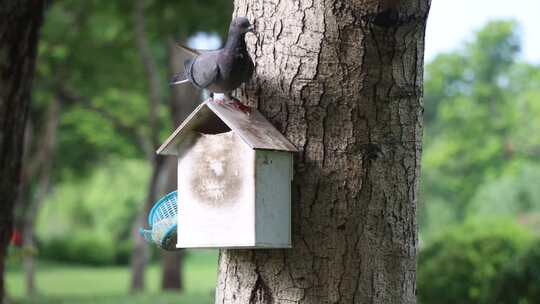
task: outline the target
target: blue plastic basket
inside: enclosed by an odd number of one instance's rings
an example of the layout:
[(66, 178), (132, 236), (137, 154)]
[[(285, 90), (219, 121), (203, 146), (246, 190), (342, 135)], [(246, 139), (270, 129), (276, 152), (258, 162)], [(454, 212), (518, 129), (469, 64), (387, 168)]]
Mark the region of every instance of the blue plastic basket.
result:
[(148, 224), (151, 229), (145, 229), (141, 228), (139, 232), (147, 241), (155, 243), (160, 247), (166, 250), (172, 250), (176, 249), (177, 227), (177, 221), (178, 199), (177, 191), (173, 191), (160, 199), (152, 208), (148, 216)]

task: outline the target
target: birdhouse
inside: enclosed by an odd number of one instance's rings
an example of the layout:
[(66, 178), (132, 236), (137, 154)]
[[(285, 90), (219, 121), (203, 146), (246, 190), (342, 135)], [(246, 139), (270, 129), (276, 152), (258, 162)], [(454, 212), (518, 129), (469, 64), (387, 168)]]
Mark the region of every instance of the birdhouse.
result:
[(286, 248), (291, 247), (291, 183), (293, 176), (293, 153), (298, 150), (278, 130), (254, 108), (248, 115), (232, 105), (206, 101), (194, 110), (157, 151), (158, 154), (178, 156), (178, 205), (177, 248)]

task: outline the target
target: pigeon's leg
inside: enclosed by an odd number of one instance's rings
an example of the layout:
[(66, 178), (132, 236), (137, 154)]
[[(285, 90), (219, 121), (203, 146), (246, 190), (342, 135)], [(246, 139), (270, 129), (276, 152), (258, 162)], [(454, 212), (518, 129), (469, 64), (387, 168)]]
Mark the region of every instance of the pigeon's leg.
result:
[(212, 101), (218, 104), (228, 104), (229, 100), (226, 96), (222, 98), (216, 97), (215, 98), (215, 93), (211, 92), (213, 93), (210, 93), (212, 97)]
[(224, 93), (224, 98), (213, 98), (211, 101), (218, 104), (225, 105), (231, 105), (235, 108), (249, 115), (251, 111), (251, 108), (245, 105), (236, 98), (232, 96), (230, 92), (226, 93)]

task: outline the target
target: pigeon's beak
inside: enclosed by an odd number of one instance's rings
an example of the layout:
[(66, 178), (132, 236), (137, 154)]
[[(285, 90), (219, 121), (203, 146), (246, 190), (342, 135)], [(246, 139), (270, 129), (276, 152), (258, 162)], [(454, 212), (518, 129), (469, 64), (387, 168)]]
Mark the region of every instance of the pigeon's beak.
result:
[(256, 32), (254, 26), (253, 25), (249, 27), (247, 31), (248, 32), (252, 32), (250, 33), (256, 34)]

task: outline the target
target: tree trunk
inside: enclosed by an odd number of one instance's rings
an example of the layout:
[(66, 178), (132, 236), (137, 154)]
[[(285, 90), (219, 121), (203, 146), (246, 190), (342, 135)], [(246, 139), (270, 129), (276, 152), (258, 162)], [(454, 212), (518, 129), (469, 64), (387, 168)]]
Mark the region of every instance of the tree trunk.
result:
[(137, 0), (135, 4), (133, 19), (135, 31), (135, 40), (138, 51), (147, 76), (149, 93), (149, 118), (150, 140), (152, 148), (148, 157), (152, 165), (152, 176), (149, 182), (147, 196), (143, 206), (134, 224), (132, 231), (132, 236), (134, 241), (131, 264), (131, 273), (132, 277), (130, 289), (131, 293), (140, 292), (144, 290), (145, 284), (145, 272), (149, 257), (149, 250), (147, 245), (138, 232), (139, 228), (146, 226), (146, 221), (147, 215), (161, 190), (165, 165), (165, 159), (161, 156), (154, 153), (159, 144), (159, 117), (158, 113), (160, 100), (160, 83), (157, 66), (151, 52), (148, 38), (146, 33), (144, 9), (145, 9), (145, 0)]
[(61, 106), (59, 98), (51, 99), (46, 118), (46, 124), (43, 131), (37, 139), (40, 143), (37, 147), (35, 155), (31, 155), (33, 159), (25, 159), (29, 163), (36, 162), (37, 171), (32, 169), (32, 175), (37, 175), (36, 188), (35, 195), (26, 197), (32, 197), (24, 216), (23, 241), (24, 239), (24, 257), (23, 262), (26, 278), (26, 286), (27, 294), (31, 295), (36, 292), (35, 279), (35, 270), (34, 255), (36, 251), (35, 238), (35, 224), (37, 217), (45, 199), (50, 186), (50, 181), (53, 167), (53, 163), (56, 156), (57, 137), (57, 133), (60, 116), (60, 110)]
[(18, 193), (25, 124), (27, 116), (28, 106), (30, 101), (31, 81), (33, 77), (39, 29), (42, 22), (44, 7), (44, 1), (35, 0), (31, 1), (0, 1), (0, 302), (3, 302), (5, 293), (4, 286), (4, 261), (11, 234), (13, 221), (13, 209)]
[[(189, 85), (173, 86), (169, 106), (170, 106), (171, 120), (174, 127), (178, 126), (199, 104), (201, 100), (200, 91)], [(183, 284), (182, 273), (183, 267), (182, 263), (183, 255), (183, 251), (171, 252), (162, 251), (161, 255), (162, 259), (162, 275), (161, 286), (163, 290), (175, 290), (179, 291), (183, 289)], [(189, 56), (176, 47), (174, 42), (171, 38), (168, 43), (169, 75), (180, 72), (184, 69), (183, 63)], [(168, 172), (166, 193), (173, 191), (177, 188), (177, 161), (175, 157), (169, 157), (167, 161), (167, 168)]]
[(417, 235), (416, 208), (422, 133), (422, 97), (424, 34), (430, 0), (327, 0), (271, 1), (235, 0), (235, 15), (245, 15), (255, 21), (258, 38), (248, 38), (248, 46), (256, 64), (256, 75), (243, 91), (244, 101), (259, 108), (301, 151), (296, 155), (292, 205), (293, 248), (286, 250), (221, 250), (215, 303), (415, 303)]
[(179, 292), (183, 290), (184, 286), (182, 272), (183, 274), (183, 252), (181, 251), (172, 252), (166, 251), (161, 251), (161, 264), (162, 268), (161, 281), (161, 289), (163, 290), (174, 291)]
[(165, 163), (165, 158), (161, 156), (156, 155), (152, 163), (152, 175), (149, 182), (149, 187), (146, 199), (145, 199), (143, 208), (141, 210), (135, 222), (132, 230), (133, 248), (131, 260), (131, 279), (130, 292), (135, 293), (142, 292), (145, 287), (145, 274), (150, 255), (148, 245), (144, 239), (138, 234), (139, 228), (147, 226), (146, 220), (153, 203), (156, 200), (162, 179), (162, 174)]
[[(162, 250), (161, 252), (161, 290), (170, 290), (181, 291), (183, 288), (182, 269), (183, 271), (182, 258), (182, 251), (170, 252)], [(168, 157), (166, 160), (166, 168), (167, 174), (166, 179), (167, 179), (164, 193), (168, 193), (177, 189), (177, 161), (175, 157)]]

